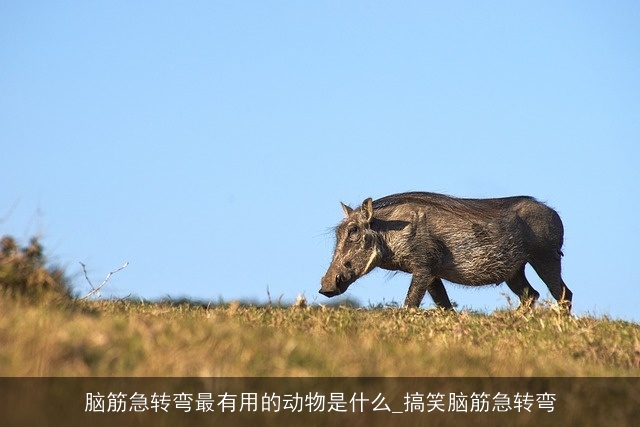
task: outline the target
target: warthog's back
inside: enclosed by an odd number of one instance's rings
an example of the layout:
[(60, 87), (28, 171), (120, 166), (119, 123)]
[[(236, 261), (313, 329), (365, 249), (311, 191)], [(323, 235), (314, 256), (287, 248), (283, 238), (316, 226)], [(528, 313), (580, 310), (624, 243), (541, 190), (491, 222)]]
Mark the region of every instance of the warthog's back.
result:
[(408, 192), (387, 196), (373, 201), (373, 209), (379, 209), (390, 207), (410, 204), (421, 205), (426, 205), (444, 212), (448, 212), (462, 217), (471, 218), (485, 218), (493, 216), (498, 216), (506, 210), (512, 209), (515, 205), (524, 203), (531, 202), (535, 205), (544, 205), (529, 196), (519, 196), (499, 198), (478, 199), (466, 198), (459, 198), (436, 193), (422, 192)]

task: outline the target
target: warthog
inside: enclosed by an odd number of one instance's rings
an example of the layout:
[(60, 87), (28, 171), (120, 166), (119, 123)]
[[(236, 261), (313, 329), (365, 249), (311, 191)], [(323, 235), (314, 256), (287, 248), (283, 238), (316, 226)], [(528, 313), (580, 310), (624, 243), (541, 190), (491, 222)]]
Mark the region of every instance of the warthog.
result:
[(344, 293), (353, 282), (376, 267), (413, 274), (404, 307), (419, 307), (427, 291), (437, 306), (450, 310), (452, 306), (441, 279), (463, 285), (476, 286), (505, 283), (519, 298), (522, 305), (531, 305), (540, 295), (530, 284), (525, 276), (525, 264), (530, 263), (561, 307), (570, 312), (572, 293), (561, 278), (561, 262), (563, 239), (563, 225), (557, 212), (531, 197), (525, 196), (489, 199), (466, 199), (425, 192), (409, 192), (384, 197), (375, 201), (368, 197), (359, 208), (354, 209), (342, 204), (346, 218), (336, 227), (336, 245), (332, 261), (321, 282), (320, 294), (331, 297)]

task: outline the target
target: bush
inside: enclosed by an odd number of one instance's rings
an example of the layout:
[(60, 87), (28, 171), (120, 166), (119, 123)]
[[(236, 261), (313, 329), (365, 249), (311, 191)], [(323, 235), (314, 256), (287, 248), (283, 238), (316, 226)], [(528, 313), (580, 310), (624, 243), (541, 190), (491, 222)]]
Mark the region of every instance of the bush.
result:
[(28, 246), (20, 248), (12, 236), (4, 236), (0, 241), (0, 290), (4, 295), (25, 297), (34, 300), (53, 297), (70, 297), (71, 293), (69, 282), (62, 269), (54, 267), (47, 267), (42, 245), (36, 237), (31, 239)]

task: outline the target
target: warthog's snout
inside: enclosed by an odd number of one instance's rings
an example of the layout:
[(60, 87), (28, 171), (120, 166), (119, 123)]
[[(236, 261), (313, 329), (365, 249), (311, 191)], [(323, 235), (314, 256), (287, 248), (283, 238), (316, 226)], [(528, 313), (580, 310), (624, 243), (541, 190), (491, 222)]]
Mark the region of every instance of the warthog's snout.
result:
[(344, 274), (338, 273), (334, 273), (330, 271), (321, 279), (321, 288), (319, 291), (319, 293), (327, 297), (331, 297), (339, 295), (345, 292), (348, 287), (353, 281), (350, 277), (345, 276)]
[(341, 294), (338, 288), (333, 288), (335, 289), (324, 290), (326, 289), (320, 289), (319, 293), (327, 297), (333, 297)]

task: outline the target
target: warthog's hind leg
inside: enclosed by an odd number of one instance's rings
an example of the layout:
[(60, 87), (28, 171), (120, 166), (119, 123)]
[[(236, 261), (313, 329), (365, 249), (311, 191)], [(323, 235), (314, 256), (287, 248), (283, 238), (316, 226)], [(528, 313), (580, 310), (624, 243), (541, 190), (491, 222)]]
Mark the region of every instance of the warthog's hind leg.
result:
[(562, 309), (570, 312), (572, 304), (572, 292), (565, 284), (561, 276), (561, 262), (559, 257), (548, 257), (546, 258), (542, 258), (532, 259), (530, 262), (536, 272), (545, 283), (549, 289), (553, 297), (555, 298)]

